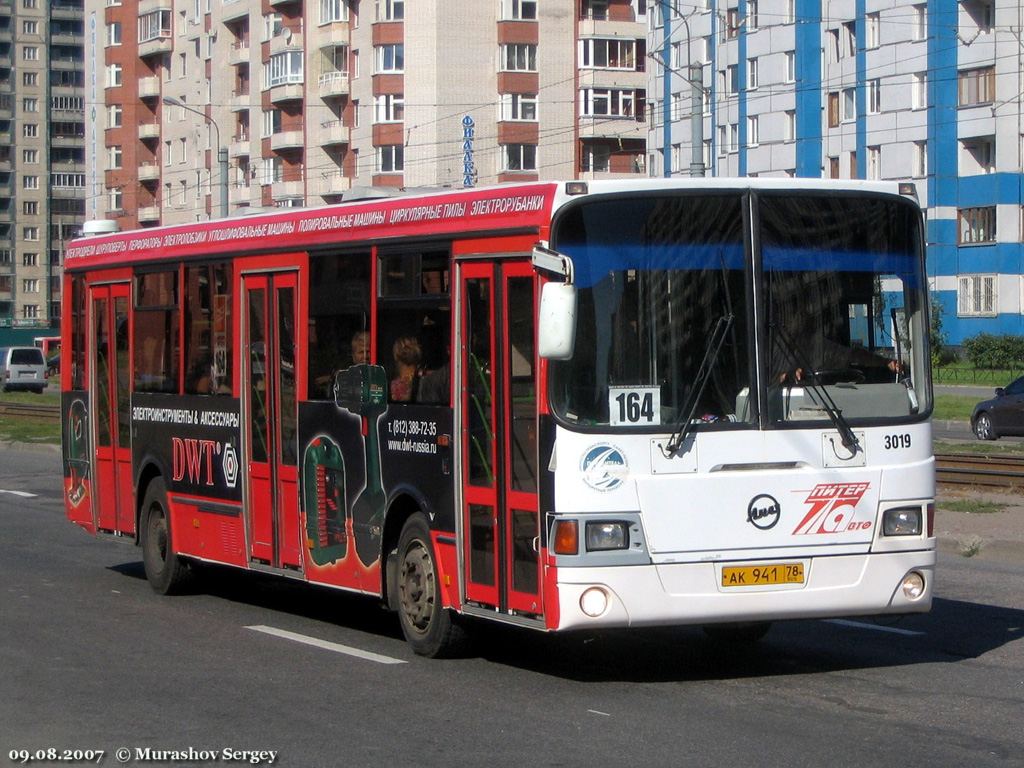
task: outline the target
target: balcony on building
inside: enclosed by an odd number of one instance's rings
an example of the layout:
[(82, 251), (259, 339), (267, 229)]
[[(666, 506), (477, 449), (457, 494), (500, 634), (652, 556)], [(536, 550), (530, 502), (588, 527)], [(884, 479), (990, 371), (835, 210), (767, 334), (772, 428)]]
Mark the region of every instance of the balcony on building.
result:
[(140, 122), (138, 128), (139, 139), (145, 141), (159, 139), (161, 131), (160, 123), (155, 122)]
[(248, 17), (250, 10), (250, 3), (246, 0), (222, 0), (221, 20), (226, 22)]
[(300, 0), (269, 0), (270, 7), (282, 7), (300, 2)]
[(345, 175), (342, 169), (337, 169), (323, 172), (321, 176), (321, 182), (319, 191), (319, 195), (323, 197), (332, 197), (341, 195), (350, 189), (351, 185), (351, 179)]
[(233, 204), (248, 204), (251, 200), (251, 195), (252, 187), (247, 184), (241, 184), (236, 182), (230, 185), (229, 190), (229, 202)]
[(251, 147), (249, 135), (233, 136), (228, 148), (230, 157), (248, 157), (251, 153)]
[(271, 55), (297, 50), (302, 51), (304, 47), (303, 42), (303, 36), (301, 32), (296, 32), (286, 28), (282, 33), (274, 36), (269, 41), (270, 47), (269, 51)]
[(228, 58), (228, 62), (231, 66), (248, 63), (250, 54), (249, 41), (246, 39), (233, 42), (229, 50)]
[(140, 182), (152, 182), (160, 179), (161, 175), (160, 167), (156, 164), (151, 162), (146, 162), (138, 166), (137, 177)]
[(83, 41), (83, 35), (76, 35), (62, 30), (60, 31), (55, 31), (51, 33), (50, 42), (51, 45), (80, 45)]
[(350, 42), (350, 26), (348, 21), (334, 21), (318, 27), (316, 36), (317, 46), (322, 49), (335, 47), (341, 45), (348, 45)]
[(237, 112), (250, 109), (251, 103), (249, 89), (244, 91), (232, 91), (229, 104), (231, 112)]
[(318, 138), (320, 146), (328, 146), (345, 145), (349, 143), (349, 129), (343, 124), (341, 120), (335, 119), (321, 123), (321, 127), (320, 134)]
[(138, 56), (141, 58), (172, 52), (173, 48), (173, 40), (169, 32), (166, 37), (162, 36), (142, 42), (138, 43)]
[(51, 17), (57, 19), (81, 19), (84, 12), (84, 0), (51, 0), (48, 4)]
[(349, 94), (350, 88), (349, 76), (347, 71), (329, 71), (321, 74), (318, 79), (319, 96), (323, 99), (327, 99), (343, 97)]
[(272, 134), (270, 139), (272, 151), (277, 151), (300, 148), (304, 147), (304, 132), (301, 126), (291, 130), (283, 131)]
[(160, 81), (158, 76), (147, 76), (139, 79), (137, 88), (139, 97), (143, 99), (156, 98), (160, 98)]
[(146, 206), (144, 207), (140, 207), (137, 211), (137, 218), (140, 223), (148, 223), (159, 222), (160, 218), (160, 206)]
[(276, 104), (291, 101), (302, 100), (304, 97), (304, 87), (302, 82), (294, 83), (293, 82), (270, 86), (269, 89), (271, 102)]
[(272, 184), (272, 198), (275, 200), (289, 199), (299, 197), (303, 197), (305, 193), (304, 185), (304, 181), (300, 180), (295, 180), (291, 181), (277, 181)]

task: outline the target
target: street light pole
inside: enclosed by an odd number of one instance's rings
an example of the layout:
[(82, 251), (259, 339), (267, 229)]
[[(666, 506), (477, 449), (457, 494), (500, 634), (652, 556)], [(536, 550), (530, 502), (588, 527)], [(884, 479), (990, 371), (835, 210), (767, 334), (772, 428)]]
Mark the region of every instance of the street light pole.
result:
[[(703, 158), (703, 67), (693, 61), (691, 50), (692, 37), (687, 17), (680, 14), (680, 18), (685, 28), (687, 43), (686, 79), (690, 86), (691, 94), (691, 154), (690, 177), (702, 177), (706, 174)], [(671, 117), (672, 113), (670, 76), (671, 48), (671, 10), (679, 10), (672, 0), (660, 0), (663, 25), (662, 67), (663, 71), (663, 174), (666, 178), (672, 175), (670, 150), (671, 140)]]
[(161, 99), (165, 105), (178, 107), (198, 115), (213, 126), (215, 134), (215, 142), (217, 149), (217, 157), (219, 177), (218, 184), (219, 195), (218, 216), (225, 219), (228, 215), (228, 149), (221, 144), (219, 126), (217, 122), (203, 112), (191, 107), (175, 97), (166, 96)]

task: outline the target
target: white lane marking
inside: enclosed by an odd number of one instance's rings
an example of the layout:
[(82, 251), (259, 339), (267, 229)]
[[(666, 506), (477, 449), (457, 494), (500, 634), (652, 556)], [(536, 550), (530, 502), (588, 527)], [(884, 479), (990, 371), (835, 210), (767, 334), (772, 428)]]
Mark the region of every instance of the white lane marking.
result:
[(319, 639), (312, 637), (264, 625), (253, 625), (245, 628), (331, 651), (383, 664), (404, 664), (406, 661)]
[(602, 712), (597, 710), (589, 709), (588, 708), (587, 712), (593, 714), (608, 717), (612, 716), (609, 714), (611, 713)]
[(4, 493), (13, 495), (18, 496), (24, 498), (33, 498), (37, 497), (37, 494), (21, 491), (0, 489), (0, 493)]
[(873, 624), (841, 619), (835, 619), (831, 620), (825, 620), (826, 623), (830, 623), (836, 625), (884, 632), (906, 636), (921, 636), (927, 634), (924, 632), (907, 630), (899, 628)]

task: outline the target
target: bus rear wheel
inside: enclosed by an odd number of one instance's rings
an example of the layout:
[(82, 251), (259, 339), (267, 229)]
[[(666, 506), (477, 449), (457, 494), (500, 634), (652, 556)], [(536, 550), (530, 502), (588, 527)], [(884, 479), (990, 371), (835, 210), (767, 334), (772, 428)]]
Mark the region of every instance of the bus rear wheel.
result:
[(160, 594), (169, 595), (180, 591), (190, 577), (188, 566), (174, 552), (169, 520), (166, 490), (163, 482), (159, 477), (150, 482), (144, 500), (140, 518), (141, 545), (143, 550), (143, 559), (146, 576), (153, 590)]
[(438, 573), (426, 519), (421, 513), (416, 513), (406, 521), (399, 538), (398, 552), (397, 587), (399, 621), (404, 635), (414, 652), (420, 655), (437, 658), (457, 656), (465, 652), (468, 642), (466, 630), (454, 612), (442, 606)]

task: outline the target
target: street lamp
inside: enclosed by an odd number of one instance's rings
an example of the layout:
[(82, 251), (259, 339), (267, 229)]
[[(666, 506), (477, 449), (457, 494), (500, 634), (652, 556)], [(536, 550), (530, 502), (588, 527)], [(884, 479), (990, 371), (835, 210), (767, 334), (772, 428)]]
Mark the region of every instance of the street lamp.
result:
[[(703, 69), (701, 65), (693, 62), (690, 46), (692, 37), (687, 17), (680, 13), (680, 18), (685, 27), (687, 40), (687, 71), (686, 78), (691, 87), (691, 153), (690, 174), (693, 178), (705, 176), (705, 168), (703, 160), (703, 88), (702, 81)], [(659, 0), (663, 24), (663, 50), (662, 54), (663, 82), (663, 149), (663, 176), (671, 176), (670, 148), (671, 144), (671, 86), (669, 77), (671, 56), (671, 44), (670, 40), (672, 33), (670, 11), (679, 9), (672, 0)]]
[(217, 157), (219, 173), (219, 180), (218, 184), (219, 194), (218, 216), (225, 219), (228, 214), (228, 150), (221, 144), (219, 127), (217, 122), (203, 112), (189, 106), (175, 97), (165, 96), (161, 100), (165, 105), (177, 107), (200, 116), (214, 127), (215, 135), (215, 143), (217, 147)]

